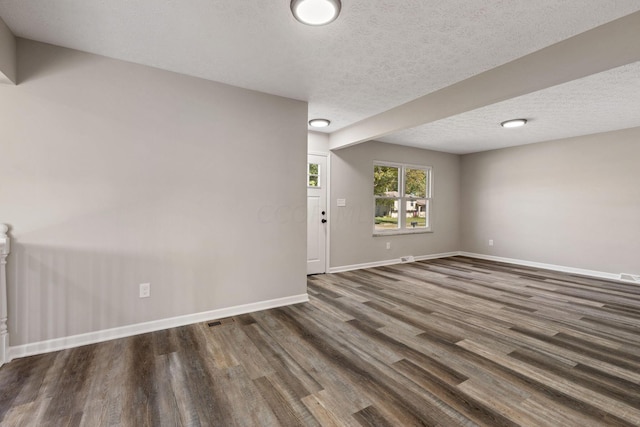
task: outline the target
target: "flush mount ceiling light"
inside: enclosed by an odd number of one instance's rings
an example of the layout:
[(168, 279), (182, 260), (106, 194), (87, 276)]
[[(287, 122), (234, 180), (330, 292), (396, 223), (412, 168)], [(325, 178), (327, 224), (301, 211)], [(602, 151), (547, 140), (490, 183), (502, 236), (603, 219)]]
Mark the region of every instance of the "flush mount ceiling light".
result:
[(341, 8), (341, 0), (292, 0), (290, 4), (291, 11), (296, 19), (302, 23), (316, 26), (325, 25), (335, 20), (339, 15)]
[(523, 126), (527, 123), (527, 119), (515, 119), (511, 120), (505, 121), (501, 123), (501, 126), (505, 128), (514, 128)]
[(326, 119), (313, 119), (309, 121), (309, 125), (312, 127), (321, 128), (327, 127), (331, 124), (330, 120)]

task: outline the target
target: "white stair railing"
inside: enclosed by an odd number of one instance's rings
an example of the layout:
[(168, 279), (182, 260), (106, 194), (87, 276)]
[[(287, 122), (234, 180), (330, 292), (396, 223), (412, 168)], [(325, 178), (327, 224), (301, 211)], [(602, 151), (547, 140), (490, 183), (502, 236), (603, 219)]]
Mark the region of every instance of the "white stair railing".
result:
[(10, 240), (7, 234), (9, 227), (3, 224), (0, 224), (0, 367), (8, 360), (9, 340), (7, 325), (7, 320), (8, 316), (7, 309), (7, 296), (6, 261), (10, 251)]

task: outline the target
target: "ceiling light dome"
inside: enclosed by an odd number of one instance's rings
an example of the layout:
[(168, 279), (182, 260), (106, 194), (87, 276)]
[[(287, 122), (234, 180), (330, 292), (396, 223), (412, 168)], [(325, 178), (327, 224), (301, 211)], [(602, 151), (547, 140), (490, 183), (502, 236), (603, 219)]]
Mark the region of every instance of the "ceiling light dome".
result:
[(511, 120), (505, 121), (501, 123), (501, 126), (505, 128), (514, 128), (523, 126), (527, 123), (527, 119), (515, 119)]
[(313, 119), (308, 122), (311, 127), (321, 128), (328, 127), (331, 123), (329, 119), (315, 118), (317, 119)]
[(295, 18), (299, 21), (305, 24), (318, 26), (327, 24), (334, 21), (338, 16), (341, 9), (341, 0), (291, 0), (290, 7)]

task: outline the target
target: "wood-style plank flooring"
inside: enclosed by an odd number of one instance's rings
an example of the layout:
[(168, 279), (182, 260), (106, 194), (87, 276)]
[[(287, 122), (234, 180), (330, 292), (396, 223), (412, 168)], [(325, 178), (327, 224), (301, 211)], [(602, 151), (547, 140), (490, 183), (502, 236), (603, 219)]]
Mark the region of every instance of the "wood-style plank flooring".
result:
[(415, 425), (562, 426), (640, 425), (640, 286), (460, 257), (308, 277), (309, 303), (224, 319), (212, 326), (202, 323), (13, 361), (0, 369), (0, 418), (5, 426), (126, 426), (411, 426)]

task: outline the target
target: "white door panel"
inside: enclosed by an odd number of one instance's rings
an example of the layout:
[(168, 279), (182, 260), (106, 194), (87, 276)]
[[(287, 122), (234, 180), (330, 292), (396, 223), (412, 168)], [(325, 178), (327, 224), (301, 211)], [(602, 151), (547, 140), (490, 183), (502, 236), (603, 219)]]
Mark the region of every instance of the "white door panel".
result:
[(312, 196), (308, 196), (308, 227), (307, 250), (307, 254), (308, 262), (313, 262), (320, 261), (321, 255), (321, 231), (317, 224), (321, 220), (319, 214), (321, 208), (320, 203), (320, 197)]
[(328, 220), (328, 213), (326, 208), (327, 186), (327, 157), (318, 155), (308, 155), (307, 174), (307, 186), (308, 190), (307, 199), (307, 274), (318, 274), (326, 272), (326, 247)]

